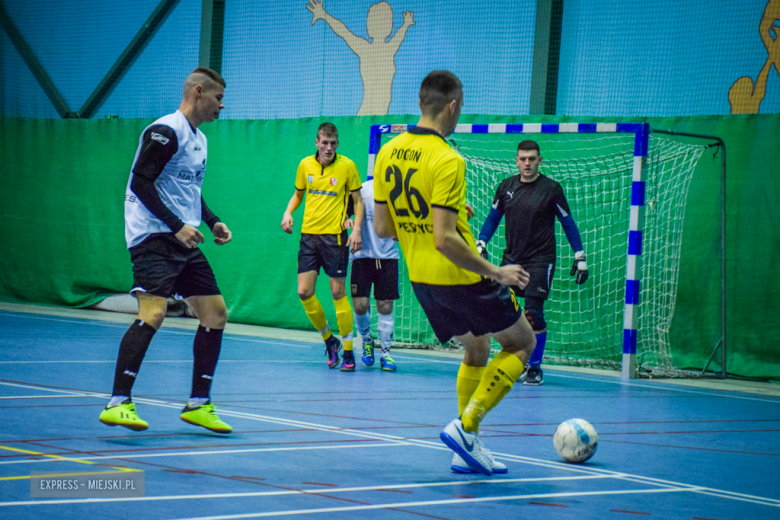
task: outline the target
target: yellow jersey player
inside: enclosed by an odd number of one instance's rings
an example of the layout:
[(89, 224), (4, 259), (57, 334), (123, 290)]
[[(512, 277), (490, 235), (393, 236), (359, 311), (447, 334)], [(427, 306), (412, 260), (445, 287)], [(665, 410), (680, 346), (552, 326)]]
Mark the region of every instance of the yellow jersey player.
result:
[[(315, 294), (316, 280), (321, 266), (330, 279), (331, 294), (334, 301), (339, 331), (343, 339), (344, 353), (340, 371), (355, 371), (355, 361), (352, 349), (353, 333), (353, 318), (352, 309), (346, 294), (345, 282), (350, 252), (357, 252), (362, 248), (361, 231), (364, 212), (361, 194), (361, 182), (357, 168), (349, 158), (335, 153), (339, 145), (337, 128), (332, 123), (324, 123), (319, 126), (315, 142), (317, 153), (301, 160), (296, 174), (295, 191), (288, 204), (281, 225), (285, 232), (292, 233), (293, 225), (292, 213), (298, 208), (307, 194), (298, 259), (298, 294), (307, 315), (315, 328), (325, 339), (328, 368), (334, 368), (338, 365), (341, 343), (331, 332), (322, 307)], [(344, 224), (346, 217), (349, 196), (354, 200), (355, 215), (352, 233), (348, 237)]]
[[(447, 71), (433, 71), (423, 80), (419, 96), (422, 115), (417, 126), (389, 141), (378, 153), (375, 168), (375, 203), (374, 226), (379, 238), (397, 237), (407, 262), (409, 277), (416, 295), (438, 339), (443, 343), (454, 337), (464, 345), (465, 353), (457, 378), (459, 417), (450, 422), (439, 436), (455, 453), (451, 467), (455, 472), (505, 473), (508, 469), (484, 449), (478, 436), (479, 425), (487, 413), (500, 402), (520, 376), (535, 346), (534, 334), (522, 311), (510, 286), (525, 287), (529, 279), (528, 273), (518, 265), (495, 266), (479, 256), (467, 220), (465, 170), (465, 160), (449, 146), (444, 138), (455, 129), (463, 102), (462, 84), (455, 75)], [(491, 336), (499, 342), (503, 348), (488, 365)]]

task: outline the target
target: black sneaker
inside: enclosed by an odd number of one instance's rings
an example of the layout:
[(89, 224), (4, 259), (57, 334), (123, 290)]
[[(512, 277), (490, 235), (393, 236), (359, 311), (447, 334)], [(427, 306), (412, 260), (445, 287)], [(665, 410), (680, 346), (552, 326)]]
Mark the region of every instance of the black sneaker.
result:
[(339, 357), (338, 353), (342, 346), (341, 341), (333, 335), (326, 341), (326, 352), (327, 358), (328, 368), (332, 369), (338, 366), (339, 361)]
[(530, 385), (537, 386), (543, 384), (543, 370), (539, 367), (529, 367), (527, 371), (526, 376), (523, 382), (524, 385)]

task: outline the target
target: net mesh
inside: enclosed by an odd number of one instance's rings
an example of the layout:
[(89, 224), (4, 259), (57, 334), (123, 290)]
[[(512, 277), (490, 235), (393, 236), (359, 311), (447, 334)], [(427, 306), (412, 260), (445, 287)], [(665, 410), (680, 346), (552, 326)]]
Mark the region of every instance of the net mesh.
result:
[[(544, 160), (539, 172), (561, 183), (579, 229), (588, 260), (590, 276), (585, 285), (577, 285), (569, 273), (574, 257), (560, 225), (556, 225), (557, 263), (550, 300), (545, 305), (545, 315), (549, 331), (544, 360), (550, 363), (619, 369), (622, 361), (623, 324), (626, 284), (626, 267), (634, 141), (634, 134), (539, 134), (532, 137), (540, 144)], [(693, 170), (707, 146), (687, 144), (653, 135), (647, 160), (646, 204), (642, 259), (643, 263), (637, 354), (643, 366), (657, 375), (678, 375), (669, 347), (669, 330), (673, 316), (679, 270), (685, 206)], [(506, 177), (518, 174), (513, 160), (518, 140), (502, 134), (452, 134), (452, 145), (465, 157), (467, 165), (468, 200), (476, 215), (470, 222), (475, 237), (490, 211), (496, 187)], [(444, 346), (438, 343), (410, 285), (404, 262), (400, 262), (401, 298), (396, 305), (396, 343), (409, 347), (438, 348), (458, 350), (463, 347), (453, 341)], [(499, 263), (505, 244), (504, 220), (488, 245), (490, 260)]]
[[(177, 108), (185, 76), (201, 63), (221, 71), (227, 82), (225, 119), (274, 119), (418, 113), (417, 94), (421, 79), (433, 69), (453, 70), (463, 82), (466, 102), (463, 114), (519, 116), (530, 113), (531, 85), (538, 78), (546, 114), (586, 117), (662, 117), (688, 115), (780, 112), (780, 77), (776, 72), (778, 1), (753, 0), (735, 10), (728, 0), (703, 1), (605, 2), (598, 0), (553, 0), (549, 24), (537, 23), (543, 1), (517, 0), (512, 2), (376, 0), (326, 0), (322, 2), (287, 0), (260, 2), (249, 0), (138, 0), (130, 2), (91, 0), (4, 0), (0, 5), (0, 116), (58, 119), (65, 107), (56, 108), (20, 47), (27, 46), (72, 114), (79, 111), (136, 36), (150, 32), (138, 54), (89, 117), (156, 118)], [(168, 4), (165, 18), (151, 30), (147, 25), (153, 11)], [(214, 4), (214, 16), (203, 15), (206, 4)]]

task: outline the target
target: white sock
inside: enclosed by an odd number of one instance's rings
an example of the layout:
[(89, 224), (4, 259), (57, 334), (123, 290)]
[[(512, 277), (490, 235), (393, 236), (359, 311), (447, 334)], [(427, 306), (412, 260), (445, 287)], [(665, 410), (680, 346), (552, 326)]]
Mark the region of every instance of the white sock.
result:
[(379, 314), (378, 319), (378, 326), (382, 353), (382, 357), (388, 357), (391, 346), (394, 329), (394, 310), (387, 314)]
[(130, 396), (118, 395), (116, 396), (112, 396), (112, 397), (107, 407), (110, 408), (122, 404), (122, 402), (130, 398), (128, 397)]
[(202, 406), (208, 403), (210, 399), (208, 397), (202, 398), (193, 398), (191, 397), (188, 402), (188, 406), (192, 408)]
[(371, 312), (370, 308), (365, 314), (360, 315), (356, 313), (354, 315), (355, 323), (355, 327), (358, 331), (365, 342), (366, 338), (371, 338)]

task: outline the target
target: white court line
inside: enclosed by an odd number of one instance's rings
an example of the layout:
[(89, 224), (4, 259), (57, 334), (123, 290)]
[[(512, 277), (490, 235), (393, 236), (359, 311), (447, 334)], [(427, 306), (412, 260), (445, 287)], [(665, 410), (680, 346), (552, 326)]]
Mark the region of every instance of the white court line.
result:
[(29, 396), (0, 396), (0, 400), (13, 399), (46, 399), (67, 398), (90, 397), (94, 396), (87, 394), (79, 394), (77, 395), (59, 395), (51, 396), (47, 395)]
[[(89, 363), (98, 364), (115, 364), (117, 360), (54, 360), (50, 361), (30, 360), (22, 361), (0, 361), (0, 365), (5, 364), (69, 364), (73, 363), (78, 364), (85, 364)], [(226, 360), (220, 359), (218, 363), (278, 363), (321, 364), (322, 362), (318, 360), (300, 360), (296, 361), (278, 360), (265, 360), (259, 359), (237, 360)], [(181, 360), (151, 360), (145, 359), (142, 363), (193, 363), (193, 359)]]
[[(648, 485), (681, 487), (685, 491), (707, 490), (705, 494), (715, 494), (720, 497), (780, 507), (780, 500), (741, 494), (727, 491), (662, 480), (636, 475), (592, 468), (580, 468), (572, 465), (499, 453), (493, 453), (500, 459), (511, 460), (540, 466), (593, 475), (605, 475), (617, 479), (635, 482), (638, 480)], [(287, 425), (332, 432), (357, 437), (395, 441), (400, 444), (411, 445), (433, 449), (451, 451), (438, 443), (382, 434), (363, 432), (359, 430), (346, 429), (301, 421), (278, 418), (241, 412), (232, 412), (228, 410), (221, 410), (221, 415), (229, 416), (270, 423)], [(181, 405), (167, 402), (149, 399), (138, 399), (137, 401), (156, 406), (180, 410)], [(45, 391), (64, 393), (75, 393), (71, 391), (0, 382), (0, 385), (34, 388)], [(106, 397), (107, 394), (92, 393), (95, 396)]]
[[(102, 326), (116, 328), (127, 329), (130, 324), (110, 322), (98, 322), (86, 318), (82, 320), (62, 318), (54, 318), (46, 316), (32, 315), (24, 313), (16, 313), (9, 311), (0, 311), (0, 315), (13, 315), (20, 316), (25, 318), (67, 323), (74, 323), (83, 325)], [(252, 338), (236, 337), (236, 335), (231, 333), (227, 333), (228, 339), (232, 341), (241, 341), (266, 344), (270, 344), (279, 346), (310, 349), (315, 347), (313, 344), (307, 344), (299, 340), (290, 340), (280, 339), (275, 341), (257, 338)], [(194, 336), (194, 330), (180, 331), (165, 327), (158, 330), (157, 333), (168, 333), (178, 335)]]
[(305, 495), (314, 494), (319, 495), (371, 491), (390, 489), (426, 488), (468, 485), (520, 483), (521, 482), (530, 483), (552, 481), (562, 481), (607, 479), (613, 477), (596, 475), (592, 476), (533, 478), (477, 480), (463, 481), (462, 480), (425, 483), (337, 488), (272, 491), (237, 493), (155, 496), (110, 498), (72, 499), (65, 499), (46, 501), (0, 502), (0, 506), (39, 505), (89, 503), (98, 502), (136, 502), (174, 500), (239, 498), (292, 495)]
[(454, 499), (430, 501), (406, 502), (343, 507), (285, 511), (281, 511), (202, 517), (190, 517), (182, 520), (232, 520), (246, 518), (255, 518), (273, 516), (283, 516), (322, 513), (332, 513), (349, 511), (370, 510), (392, 508), (402, 508), (426, 506), (484, 502), (511, 501), (539, 498), (553, 498), (619, 495), (682, 492), (686, 492), (690, 490), (672, 488), (674, 489), (625, 490), (590, 492), (550, 493), (475, 498), (469, 499)]

